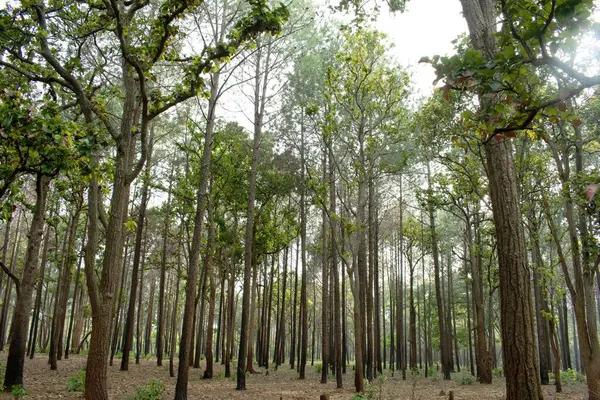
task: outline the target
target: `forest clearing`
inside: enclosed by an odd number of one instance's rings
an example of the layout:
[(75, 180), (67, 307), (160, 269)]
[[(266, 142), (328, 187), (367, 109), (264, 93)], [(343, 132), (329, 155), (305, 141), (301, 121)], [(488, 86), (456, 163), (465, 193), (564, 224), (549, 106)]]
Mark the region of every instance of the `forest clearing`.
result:
[(0, 394), (12, 398), (161, 399), (503, 399), (507, 400), (600, 399), (600, 5), (594, 0), (65, 0), (0, 0)]

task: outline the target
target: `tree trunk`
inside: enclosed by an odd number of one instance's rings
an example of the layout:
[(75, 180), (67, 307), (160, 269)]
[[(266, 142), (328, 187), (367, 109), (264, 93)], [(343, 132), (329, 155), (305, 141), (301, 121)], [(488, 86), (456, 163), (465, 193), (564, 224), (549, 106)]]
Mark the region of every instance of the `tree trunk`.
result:
[(162, 242), (162, 247), (160, 273), (158, 307), (156, 343), (156, 352), (157, 366), (162, 366), (164, 342), (163, 344), (164, 334), (164, 323), (165, 317), (164, 312), (166, 273), (167, 254), (170, 225), (171, 199), (173, 180), (174, 165), (171, 165), (171, 170), (169, 180), (169, 185), (167, 195), (167, 201), (164, 208), (165, 216), (163, 225)]
[(466, 226), (467, 244), (469, 251), (469, 258), (471, 275), (472, 297), (472, 304), (474, 312), (474, 324), (475, 358), (477, 374), (477, 378), (479, 382), (488, 384), (492, 382), (492, 362), (491, 355), (487, 343), (485, 331), (485, 309), (483, 295), (483, 283), (481, 267), (481, 257), (479, 223), (479, 214), (475, 213), (473, 218), (474, 222), (476, 243), (474, 245), (473, 231), (471, 225), (471, 221), (467, 220)]
[[(507, 387), (507, 400), (536, 400), (544, 398), (541, 389), (534, 336), (534, 327), (530, 277), (523, 225), (518, 198), (518, 192), (510, 140), (504, 139), (498, 140), (488, 140), (485, 145), (490, 194), (498, 243), (497, 248), (500, 276), (500, 295), (503, 360)], [(475, 49), (480, 50), (486, 59), (493, 60), (498, 48), (495, 43), (496, 21), (496, 0), (461, 0), (465, 17), (469, 28), (471, 40)], [(493, 100), (482, 98), (482, 107), (493, 106)]]
[[(340, 290), (340, 284), (339, 286), (340, 275), (338, 272), (337, 249), (333, 246), (336, 241), (336, 224), (331, 221), (329, 225), (330, 231), (330, 260), (333, 277), (334, 305), (333, 315), (334, 319), (333, 327), (334, 331), (334, 340), (335, 346), (334, 350), (335, 366), (336, 386), (339, 390), (343, 387), (342, 374), (342, 366), (343, 362), (342, 355), (342, 348), (343, 344), (342, 337), (342, 324), (341, 317), (345, 318), (345, 312), (341, 311)], [(336, 214), (336, 194), (334, 157), (332, 147), (328, 145), (329, 149), (328, 157), (329, 167), (329, 201), (330, 215)], [(342, 280), (344, 278), (342, 270)]]
[[(174, 358), (176, 343), (177, 317), (179, 297), (179, 291), (181, 276), (181, 251), (183, 251), (182, 246), (181, 239), (178, 247), (177, 266), (177, 274), (175, 290), (175, 297), (172, 310), (171, 319), (171, 332), (170, 334), (171, 338), (169, 356), (169, 373), (170, 377), (175, 377), (174, 364)], [(183, 235), (183, 221), (182, 224), (182, 229), (180, 230), (179, 237), (181, 238)], [(182, 360), (180, 358), (179, 363), (181, 364)]]
[(245, 377), (249, 344), (253, 339), (249, 336), (249, 328), (252, 323), (249, 319), (251, 290), (251, 278), (253, 259), (253, 239), (255, 220), (256, 181), (260, 156), (260, 148), (266, 99), (268, 78), (270, 66), (271, 42), (267, 42), (266, 47), (266, 57), (263, 71), (262, 58), (264, 49), (259, 42), (256, 54), (256, 62), (254, 94), (254, 128), (253, 149), (251, 159), (248, 190), (249, 191), (244, 246), (244, 278), (242, 304), (242, 314), (237, 373), (237, 390), (246, 390)]
[(10, 342), (4, 380), (5, 390), (10, 391), (14, 385), (23, 385), (23, 372), (29, 323), (33, 291), (38, 277), (38, 259), (45, 218), (45, 210), (51, 177), (38, 174), (36, 178), (36, 203), (28, 235), (29, 239), (24, 261), (22, 277), (19, 283), (15, 283), (17, 290), (17, 294), (10, 331)]
[(192, 241), (190, 249), (186, 288), (186, 293), (179, 356), (179, 361), (175, 400), (187, 400), (188, 371), (191, 350), (191, 341), (194, 329), (193, 322), (196, 307), (196, 286), (201, 247), (201, 243), (204, 225), (204, 217), (208, 194), (213, 137), (215, 126), (216, 112), (219, 84), (219, 73), (211, 75), (211, 86), (206, 129), (203, 148), (199, 184), (197, 192), (197, 202)]
[(439, 333), (440, 335), (440, 350), (442, 370), (444, 380), (451, 380), (450, 375), (452, 368), (451, 342), (448, 340), (451, 339), (450, 331), (442, 297), (443, 295), (442, 285), (440, 276), (441, 272), (438, 248), (436, 229), (431, 189), (431, 177), (429, 163), (427, 165), (428, 189), (428, 208), (429, 224), (431, 232), (432, 248), (432, 254), (434, 269), (434, 275)]
[[(329, 337), (329, 330), (328, 326), (330, 318), (328, 312), (329, 292), (328, 294), (329, 274), (328, 254), (327, 225), (327, 212), (325, 203), (323, 201), (321, 214), (322, 222), (321, 230), (322, 228), (322, 252), (321, 256), (322, 270), (322, 283), (321, 316), (321, 328), (322, 364), (321, 379), (320, 383), (325, 384), (327, 383), (329, 356), (329, 345), (328, 341)], [(322, 176), (323, 182), (326, 182), (327, 177), (326, 158), (325, 154), (323, 154), (322, 160)], [(334, 247), (330, 240), (328, 245)]]
[(138, 276), (142, 251), (142, 243), (146, 213), (146, 209), (149, 197), (149, 189), (152, 158), (152, 143), (154, 132), (153, 127), (150, 135), (145, 172), (143, 178), (142, 190), (137, 222), (132, 274), (128, 308), (125, 322), (121, 364), (120, 371), (128, 371), (129, 361), (129, 355), (132, 348), (133, 342), (134, 323), (136, 302), (137, 298)]
[[(44, 236), (44, 240), (40, 270), (39, 280), (36, 289), (36, 297), (34, 307), (33, 322), (31, 332), (30, 330), (29, 358), (33, 359), (35, 353), (38, 334), (38, 328), (40, 323), (40, 319), (44, 316), (39, 314), (43, 312), (42, 305), (42, 293), (45, 280), (45, 272), (47, 261), (47, 257), (49, 246), (50, 230), (50, 226), (47, 226), (46, 232)], [(3, 256), (2, 262), (5, 263), (6, 253), (8, 246), (8, 240), (5, 240)], [(10, 219), (7, 225), (7, 230), (10, 225)]]
[[(77, 303), (78, 290), (84, 291), (80, 287), (80, 283), (81, 269), (83, 258), (83, 251), (85, 247), (85, 237), (83, 237), (82, 242), (80, 256), (77, 258), (79, 259), (78, 264), (75, 280), (75, 285), (73, 293), (72, 303), (68, 331), (67, 342), (65, 352), (65, 359), (68, 359), (69, 355), (70, 348), (73, 348), (71, 341), (73, 334), (73, 327), (75, 316), (76, 303)], [(87, 220), (84, 228), (84, 232), (86, 231), (87, 227)], [(81, 311), (79, 309), (78, 313)], [(83, 197), (82, 202), (83, 204)]]
[(294, 369), (295, 365), (297, 333), (297, 317), (296, 319), (297, 308), (298, 279), (299, 253), (299, 244), (297, 239), (296, 246), (295, 268), (294, 277), (294, 292), (292, 310), (292, 332), (290, 348), (290, 368)]
[(298, 353), (299, 359), (298, 367), (299, 379), (305, 379), (305, 373), (308, 339), (308, 313), (307, 270), (308, 266), (306, 260), (306, 214), (305, 193), (306, 189), (305, 176), (305, 145), (304, 118), (304, 110), (302, 110), (301, 121), (301, 183), (300, 206), (300, 218), (301, 254), (302, 274), (301, 285), (300, 308), (300, 340), (298, 341), (299, 347)]

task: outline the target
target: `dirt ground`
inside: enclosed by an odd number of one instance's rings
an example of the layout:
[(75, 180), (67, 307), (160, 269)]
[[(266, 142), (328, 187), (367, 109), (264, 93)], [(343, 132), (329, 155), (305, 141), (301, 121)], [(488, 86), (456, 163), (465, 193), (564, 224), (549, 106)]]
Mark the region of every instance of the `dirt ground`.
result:
[[(353, 399), (353, 375), (351, 369), (344, 377), (344, 389), (336, 389), (334, 378), (326, 385), (320, 384), (320, 374), (307, 365), (307, 379), (303, 381), (297, 379), (296, 372), (289, 369), (287, 365), (276, 371), (270, 370), (268, 377), (264, 372), (247, 377), (247, 391), (235, 391), (235, 381), (231, 378), (224, 378), (223, 366), (215, 364), (215, 378), (210, 381), (200, 379), (202, 369), (191, 369), (188, 398), (193, 399), (226, 399), (230, 400), (247, 399), (299, 400), (308, 399), (318, 399), (321, 394), (328, 393), (331, 399)], [(460, 385), (462, 374), (458, 375), (451, 381), (419, 377), (407, 377), (406, 381), (401, 380), (400, 374), (387, 377), (384, 382), (378, 381), (369, 388), (373, 399), (447, 399), (449, 391), (454, 391), (454, 399), (503, 399), (505, 381), (501, 378), (496, 378), (494, 384), (484, 386), (476, 383)], [(81, 393), (71, 393), (67, 391), (67, 380), (85, 367), (85, 357), (74, 355), (68, 360), (59, 361), (58, 371), (51, 371), (47, 363), (47, 356), (41, 353), (32, 360), (27, 360), (25, 366), (25, 387), (29, 394), (26, 398), (34, 399), (81, 398)], [(157, 367), (155, 360), (141, 360), (140, 365), (130, 364), (130, 370), (126, 372), (119, 371), (120, 359), (108, 370), (110, 399), (123, 400), (135, 393), (135, 388), (145, 384), (151, 379), (158, 379), (167, 386), (162, 398), (169, 399), (173, 398), (176, 379), (169, 377), (168, 360), (163, 367)], [(562, 394), (556, 394), (552, 385), (544, 387), (545, 398), (570, 400), (586, 398), (585, 385), (581, 383), (565, 384)], [(5, 366), (6, 360), (6, 353), (0, 353), (0, 360)]]

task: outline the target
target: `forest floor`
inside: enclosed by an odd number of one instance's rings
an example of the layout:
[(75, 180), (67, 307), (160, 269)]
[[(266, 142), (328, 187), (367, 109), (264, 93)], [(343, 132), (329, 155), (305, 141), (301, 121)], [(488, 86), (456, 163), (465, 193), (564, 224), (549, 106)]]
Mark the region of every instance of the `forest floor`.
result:
[[(235, 378), (224, 378), (224, 367), (218, 362), (215, 366), (215, 377), (210, 381), (201, 379), (203, 368), (190, 370), (188, 399), (226, 399), (230, 400), (249, 399), (297, 400), (306, 399), (318, 399), (321, 394), (328, 393), (331, 399), (353, 399), (353, 374), (350, 367), (344, 378), (344, 389), (335, 389), (335, 378), (330, 378), (329, 383), (325, 385), (320, 384), (320, 374), (307, 364), (307, 379), (303, 381), (298, 380), (296, 372), (289, 369), (288, 365), (281, 367), (276, 371), (270, 370), (268, 375), (262, 373), (249, 376), (246, 381), (247, 391), (235, 391)], [(468, 374), (458, 372), (450, 382), (435, 378), (409, 377), (403, 382), (400, 373), (377, 381), (366, 388), (371, 399), (413, 399), (417, 400), (440, 399), (447, 399), (450, 391), (454, 391), (454, 399), (503, 399), (505, 394), (505, 382), (503, 378), (495, 378), (493, 384), (484, 386), (476, 383), (461, 385), (461, 381), (468, 381)], [(28, 392), (28, 399), (82, 398), (81, 393), (68, 392), (67, 383), (70, 377), (79, 373), (85, 366), (85, 356), (73, 355), (67, 360), (59, 361), (58, 370), (51, 371), (47, 363), (47, 355), (39, 354), (32, 360), (27, 359), (25, 365), (25, 387)], [(130, 370), (126, 372), (119, 371), (120, 360), (115, 359), (114, 365), (108, 370), (108, 383), (110, 399), (124, 400), (135, 394), (135, 388), (147, 383), (152, 379), (158, 379), (167, 386), (162, 398), (167, 399), (173, 398), (176, 379), (169, 377), (169, 361), (164, 362), (162, 367), (156, 367), (156, 360), (141, 360), (139, 365), (135, 365), (135, 359), (130, 365)], [(586, 398), (586, 385), (579, 383), (563, 384), (563, 393), (556, 394), (553, 386), (544, 386), (545, 399), (562, 399), (567, 400), (582, 399)], [(5, 365), (7, 353), (0, 353), (0, 361)]]

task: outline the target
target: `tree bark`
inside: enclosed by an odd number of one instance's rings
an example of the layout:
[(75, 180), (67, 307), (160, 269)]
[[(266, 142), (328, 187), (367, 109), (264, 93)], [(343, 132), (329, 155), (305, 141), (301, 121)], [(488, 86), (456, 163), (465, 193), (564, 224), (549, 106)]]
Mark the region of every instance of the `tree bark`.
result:
[(17, 293), (14, 311), (9, 335), (10, 339), (9, 350), (4, 379), (4, 386), (6, 391), (10, 391), (14, 385), (23, 385), (23, 370), (25, 357), (27, 337), (33, 292), (38, 276), (38, 259), (45, 218), (45, 211), (49, 189), (50, 177), (39, 174), (36, 177), (36, 202), (28, 236), (29, 238), (20, 282), (16, 283)]
[[(507, 400), (534, 400), (543, 399), (540, 382), (534, 334), (533, 311), (529, 268), (522, 220), (518, 198), (518, 192), (510, 140), (504, 138), (500, 140), (488, 140), (485, 144), (485, 150), (491, 202), (498, 243), (497, 248), (500, 276), (500, 288), (502, 347), (507, 389)], [(486, 59), (493, 60), (498, 49), (495, 40), (497, 3), (493, 0), (461, 0), (464, 15), (467, 21), (473, 46), (482, 52)], [(484, 109), (493, 100), (482, 98)]]
[(138, 276), (142, 251), (142, 243), (147, 205), (149, 197), (149, 186), (152, 159), (152, 141), (154, 134), (153, 128), (150, 135), (150, 144), (148, 147), (148, 151), (145, 170), (143, 178), (142, 189), (136, 229), (136, 235), (134, 249), (133, 265), (128, 308), (125, 322), (121, 364), (120, 371), (128, 371), (129, 361), (129, 356), (133, 343), (134, 323), (136, 302), (137, 298)]

